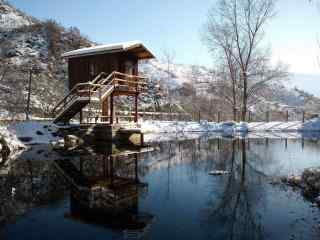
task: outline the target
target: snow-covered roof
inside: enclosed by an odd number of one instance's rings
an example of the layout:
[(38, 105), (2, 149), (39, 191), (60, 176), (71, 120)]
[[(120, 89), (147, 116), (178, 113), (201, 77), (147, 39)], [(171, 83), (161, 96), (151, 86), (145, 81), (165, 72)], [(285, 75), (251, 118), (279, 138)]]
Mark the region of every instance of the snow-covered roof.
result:
[(145, 47), (141, 41), (132, 41), (128, 42), (116, 43), (113, 44), (101, 45), (79, 49), (62, 54), (62, 57), (70, 58), (86, 56), (91, 55), (103, 54), (115, 52), (131, 52), (136, 55), (139, 59), (147, 59), (154, 58), (154, 55)]

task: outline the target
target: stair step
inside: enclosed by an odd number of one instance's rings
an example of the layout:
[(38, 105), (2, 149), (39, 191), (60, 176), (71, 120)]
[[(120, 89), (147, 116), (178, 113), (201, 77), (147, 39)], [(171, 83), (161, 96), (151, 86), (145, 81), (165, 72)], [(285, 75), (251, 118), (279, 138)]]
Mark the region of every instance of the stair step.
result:
[(71, 119), (78, 113), (86, 106), (91, 102), (95, 103), (99, 102), (109, 96), (114, 90), (114, 86), (112, 85), (108, 85), (101, 87), (102, 91), (98, 91), (90, 97), (86, 97), (80, 96), (75, 99), (64, 108), (62, 112), (59, 113), (56, 117), (53, 122), (56, 123), (65, 123), (69, 121)]

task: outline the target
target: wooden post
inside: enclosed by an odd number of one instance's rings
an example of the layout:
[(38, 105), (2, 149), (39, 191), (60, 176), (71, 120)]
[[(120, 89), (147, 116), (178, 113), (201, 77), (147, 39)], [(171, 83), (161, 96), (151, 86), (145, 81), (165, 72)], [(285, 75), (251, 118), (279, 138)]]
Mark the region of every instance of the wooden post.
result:
[(302, 123), (306, 122), (305, 121), (305, 111), (303, 111), (302, 114)]
[(110, 175), (110, 170), (109, 172), (110, 166), (109, 167), (110, 161), (109, 163), (110, 158), (111, 157), (107, 156), (105, 157), (106, 165), (106, 170), (105, 168), (106, 176), (104, 177), (109, 177)]
[(103, 122), (107, 122), (108, 120), (108, 118), (104, 118), (110, 115), (109, 114), (109, 101), (107, 97), (101, 104), (102, 116), (105, 116), (100, 120)]
[(114, 103), (113, 94), (111, 94), (110, 99), (110, 124), (113, 124), (114, 110)]
[(251, 122), (251, 116), (252, 118), (251, 113), (251, 111), (249, 111), (249, 113), (248, 111), (249, 117), (248, 121)]
[(82, 124), (83, 118), (83, 110), (81, 109), (79, 113), (79, 118), (80, 124)]
[(111, 186), (113, 186), (114, 182), (114, 167), (113, 160), (113, 156), (110, 156), (110, 172)]
[(201, 111), (199, 109), (198, 118), (199, 124), (201, 120)]
[(289, 111), (287, 109), (286, 114), (286, 120), (288, 123), (289, 119)]
[(221, 119), (220, 120), (221, 116), (220, 117), (221, 112), (219, 110), (218, 113), (218, 123), (219, 123)]
[(136, 152), (134, 160), (135, 164), (134, 162), (135, 168), (135, 182), (138, 183), (139, 182), (138, 175), (138, 155)]
[(285, 142), (285, 149), (287, 149), (288, 145), (288, 139), (286, 137)]
[(269, 122), (270, 118), (269, 120), (269, 111), (266, 111), (266, 122)]
[(140, 133), (140, 146), (143, 147), (144, 145), (144, 134), (142, 133)]
[(138, 121), (138, 94), (136, 94), (135, 97), (135, 109), (134, 122), (137, 123)]
[(102, 157), (103, 167), (103, 176), (105, 179), (107, 175), (106, 168), (106, 157), (104, 156)]

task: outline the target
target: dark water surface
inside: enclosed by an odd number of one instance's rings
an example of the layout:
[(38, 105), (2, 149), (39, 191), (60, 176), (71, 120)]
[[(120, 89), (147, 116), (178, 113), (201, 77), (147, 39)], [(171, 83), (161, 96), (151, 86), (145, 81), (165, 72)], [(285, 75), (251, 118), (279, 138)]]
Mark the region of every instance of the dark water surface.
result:
[[(295, 191), (285, 186), (271, 184), (273, 179), (281, 176), (301, 173), (304, 168), (320, 166), (320, 140), (287, 139), (253, 139), (247, 140), (211, 139), (203, 138), (154, 144), (154, 151), (138, 154), (138, 165), (132, 168), (138, 171), (139, 182), (147, 183), (148, 187), (138, 191), (138, 197), (129, 199), (131, 208), (127, 210), (129, 216), (149, 216), (138, 221), (144, 223), (134, 228), (131, 220), (129, 224), (126, 218), (123, 223), (113, 214), (107, 214), (97, 217), (97, 212), (86, 212), (85, 216), (75, 215), (72, 210), (74, 205), (70, 199), (70, 188), (52, 165), (52, 160), (59, 156), (43, 146), (34, 146), (32, 150), (23, 154), (10, 168), (8, 176), (1, 178), (3, 182), (1, 193), (4, 197), (2, 211), (5, 219), (0, 231), (0, 239), (128, 239), (132, 238), (151, 239), (320, 239), (320, 211), (302, 197), (299, 191)], [(88, 154), (82, 153), (64, 157), (72, 160), (76, 167), (82, 161), (82, 168), (96, 176), (103, 174), (105, 166), (102, 162), (107, 153)], [(122, 175), (129, 172), (127, 165), (120, 162), (115, 163), (114, 175)], [(212, 170), (227, 170), (229, 174), (221, 176), (208, 175)]]

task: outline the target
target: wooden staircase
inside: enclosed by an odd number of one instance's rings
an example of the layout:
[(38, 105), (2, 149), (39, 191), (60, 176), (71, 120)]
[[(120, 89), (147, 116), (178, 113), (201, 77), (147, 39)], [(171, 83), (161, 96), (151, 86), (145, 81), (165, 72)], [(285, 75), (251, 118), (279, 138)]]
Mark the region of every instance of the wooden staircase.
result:
[(54, 160), (55, 167), (59, 170), (62, 175), (68, 182), (70, 184), (77, 188), (85, 187), (89, 187), (90, 186), (89, 181), (74, 165), (70, 160), (64, 159), (62, 160)]
[(98, 90), (103, 88), (100, 82), (106, 82), (109, 77), (105, 78), (106, 74), (105, 73), (101, 73), (91, 82), (84, 83), (80, 83), (74, 86), (74, 88), (53, 108), (52, 114), (54, 118), (53, 122), (57, 124), (58, 123), (67, 123), (71, 119), (78, 113), (87, 105), (91, 102), (96, 101), (100, 101), (99, 96), (96, 94), (102, 92)]
[(107, 76), (106, 73), (102, 72), (92, 81), (84, 83), (80, 83), (74, 86), (67, 96), (62, 99), (54, 108), (52, 112), (54, 118), (53, 122), (57, 124), (65, 124), (69, 122), (72, 118), (91, 102), (97, 102), (101, 104), (103, 101), (115, 91), (120, 92), (124, 92), (139, 93), (145, 90), (145, 86), (144, 77), (129, 75), (117, 72), (114, 72)]

